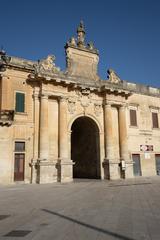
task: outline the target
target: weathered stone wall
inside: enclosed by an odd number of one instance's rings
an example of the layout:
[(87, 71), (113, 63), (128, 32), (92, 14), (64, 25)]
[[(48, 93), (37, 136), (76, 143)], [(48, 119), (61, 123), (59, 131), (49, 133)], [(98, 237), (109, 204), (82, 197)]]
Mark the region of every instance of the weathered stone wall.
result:
[[(159, 109), (160, 103), (160, 98), (145, 95), (139, 94), (134, 94), (129, 98), (128, 103), (127, 125), (128, 129), (128, 140), (130, 156), (132, 154), (140, 154), (141, 162), (142, 175), (145, 176), (149, 176), (156, 175), (155, 160), (155, 154), (159, 154), (160, 152), (160, 129), (158, 128), (153, 129), (152, 126), (152, 117), (151, 113), (156, 110), (158, 114), (159, 122), (160, 124), (160, 113)], [(130, 109), (135, 109), (137, 113), (137, 125), (136, 127), (130, 126), (129, 108)], [(140, 145), (153, 145), (153, 152), (148, 152), (148, 154), (144, 154), (146, 153), (142, 151), (140, 151)]]
[(0, 137), (1, 135), (0, 144), (1, 149), (0, 160), (2, 167), (3, 177), (1, 181), (4, 183), (13, 182), (14, 174), (14, 161), (15, 141), (25, 141), (25, 177), (24, 182), (30, 182), (31, 175), (30, 170), (29, 164), (33, 156), (33, 135), (34, 131), (33, 118), (33, 101), (32, 96), (33, 92), (32, 88), (28, 85), (26, 83), (27, 76), (28, 74), (24, 72), (20, 71), (12, 70), (7, 70), (2, 78), (2, 91), (3, 95), (2, 98), (2, 109), (13, 110), (15, 109), (15, 95), (16, 91), (25, 93), (25, 113), (15, 113), (14, 120), (12, 126), (6, 127), (0, 127)]

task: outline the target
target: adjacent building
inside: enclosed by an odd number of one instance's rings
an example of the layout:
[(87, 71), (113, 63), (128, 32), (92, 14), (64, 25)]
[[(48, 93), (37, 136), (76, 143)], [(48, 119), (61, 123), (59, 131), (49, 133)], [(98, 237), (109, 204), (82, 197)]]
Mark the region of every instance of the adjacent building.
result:
[(66, 71), (61, 71), (55, 64), (55, 58), (52, 54), (39, 61), (30, 61), (25, 59), (9, 56), (4, 51), (0, 51), (0, 183), (7, 184), (16, 182), (35, 183), (46, 183), (71, 181), (75, 178), (115, 179), (160, 175), (160, 89), (124, 81), (112, 69), (108, 69), (108, 76), (106, 80), (102, 80), (98, 75), (98, 68), (99, 54), (92, 42), (85, 44), (85, 30), (82, 21), (77, 30), (77, 38), (72, 37), (65, 45), (66, 61)]

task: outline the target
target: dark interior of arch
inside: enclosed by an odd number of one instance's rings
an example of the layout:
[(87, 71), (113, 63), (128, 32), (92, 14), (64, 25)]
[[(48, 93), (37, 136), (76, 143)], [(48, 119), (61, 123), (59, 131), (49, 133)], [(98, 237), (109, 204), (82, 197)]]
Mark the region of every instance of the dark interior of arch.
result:
[(100, 163), (99, 132), (98, 128), (95, 122), (91, 119), (87, 117), (80, 117), (73, 122), (71, 130), (72, 130), (71, 139), (71, 158), (74, 162), (75, 163), (73, 167), (73, 177), (76, 178), (83, 178), (96, 179), (100, 178)]

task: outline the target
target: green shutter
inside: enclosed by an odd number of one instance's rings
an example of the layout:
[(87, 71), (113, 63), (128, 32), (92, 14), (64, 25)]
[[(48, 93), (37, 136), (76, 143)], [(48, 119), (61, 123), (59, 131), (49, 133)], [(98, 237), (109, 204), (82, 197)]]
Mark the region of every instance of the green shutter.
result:
[(15, 107), (16, 112), (24, 112), (25, 108), (24, 110), (25, 96), (25, 95), (26, 94), (17, 92), (16, 95), (16, 109)]

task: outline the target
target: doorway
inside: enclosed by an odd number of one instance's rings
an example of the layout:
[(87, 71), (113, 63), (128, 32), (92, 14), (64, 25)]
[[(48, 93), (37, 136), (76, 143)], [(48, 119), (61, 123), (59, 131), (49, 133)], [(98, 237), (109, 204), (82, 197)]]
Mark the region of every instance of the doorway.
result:
[(140, 155), (138, 154), (132, 154), (133, 164), (133, 170), (134, 176), (141, 176), (142, 175), (141, 168), (140, 159)]
[(156, 154), (155, 156), (156, 166), (156, 171), (157, 175), (160, 175), (160, 154)]
[(71, 129), (72, 133), (71, 134), (71, 158), (75, 164), (74, 163), (73, 170), (73, 178), (81, 178), (96, 179), (100, 179), (101, 174), (100, 173), (100, 153), (99, 134), (99, 130), (97, 124), (91, 118), (87, 117), (78, 117), (73, 123)]
[(14, 181), (24, 181), (24, 168), (25, 158), (25, 154), (23, 153), (17, 153), (15, 154), (14, 167)]

